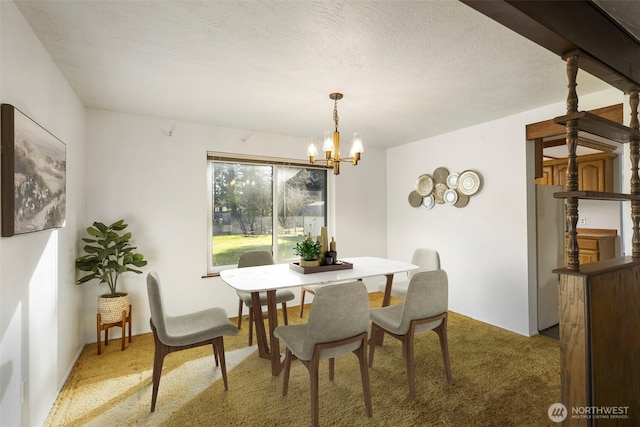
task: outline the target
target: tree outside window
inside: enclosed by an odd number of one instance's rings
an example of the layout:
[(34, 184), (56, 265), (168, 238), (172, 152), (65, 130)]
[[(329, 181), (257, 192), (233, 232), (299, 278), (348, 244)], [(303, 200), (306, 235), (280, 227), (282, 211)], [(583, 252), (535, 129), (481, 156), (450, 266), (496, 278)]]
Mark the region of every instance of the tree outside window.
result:
[(321, 227), (326, 225), (327, 187), (327, 170), (299, 167), (216, 161), (212, 161), (213, 168), (212, 181), (212, 221), (211, 225), (212, 267), (236, 264), (241, 253), (247, 250), (262, 249), (272, 251), (277, 262), (293, 259), (293, 246), (304, 236), (310, 233), (314, 236), (318, 235)]

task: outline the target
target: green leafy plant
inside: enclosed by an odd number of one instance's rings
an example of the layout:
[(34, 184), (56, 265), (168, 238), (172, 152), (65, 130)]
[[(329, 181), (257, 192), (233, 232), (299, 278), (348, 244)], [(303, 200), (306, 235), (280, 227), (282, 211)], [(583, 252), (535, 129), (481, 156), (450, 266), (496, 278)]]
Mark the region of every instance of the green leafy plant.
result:
[(318, 242), (314, 242), (310, 240), (305, 240), (302, 242), (298, 242), (294, 248), (294, 253), (299, 256), (304, 260), (315, 260), (319, 257), (321, 250), (321, 244)]
[(86, 254), (77, 258), (75, 264), (77, 269), (89, 273), (77, 280), (76, 284), (82, 284), (93, 279), (99, 280), (99, 284), (106, 283), (110, 291), (109, 297), (122, 295), (116, 291), (119, 276), (127, 271), (139, 274), (143, 272), (131, 267), (144, 267), (147, 263), (142, 254), (133, 252), (136, 248), (129, 243), (132, 236), (131, 232), (121, 233), (128, 225), (122, 219), (108, 226), (100, 222), (94, 222), (92, 226), (87, 228), (87, 233), (93, 237), (81, 239), (88, 244), (83, 247)]

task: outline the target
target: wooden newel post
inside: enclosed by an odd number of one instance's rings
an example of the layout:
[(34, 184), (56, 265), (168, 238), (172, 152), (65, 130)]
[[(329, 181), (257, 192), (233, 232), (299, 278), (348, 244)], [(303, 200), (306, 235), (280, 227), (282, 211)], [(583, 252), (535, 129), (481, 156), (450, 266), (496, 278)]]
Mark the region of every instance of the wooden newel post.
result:
[[(631, 168), (630, 191), (631, 195), (640, 195), (640, 177), (638, 173), (638, 165), (640, 158), (640, 141), (633, 139), (630, 142), (630, 154)], [(632, 231), (632, 257), (636, 258), (640, 257), (640, 200), (631, 200), (631, 207)], [(631, 117), (629, 127), (633, 129), (639, 129), (638, 112), (639, 96), (638, 89), (629, 93), (629, 100), (631, 108)]]
[[(577, 240), (578, 206), (578, 199), (574, 197), (569, 197), (566, 202), (566, 222), (568, 238), (567, 255), (567, 269), (575, 271), (579, 271), (579, 250)], [(566, 175), (566, 184), (565, 191), (569, 192), (578, 191), (578, 176), (576, 156), (576, 152), (578, 140), (578, 124), (577, 120), (573, 119), (566, 122), (566, 143), (568, 151), (568, 165)], [(575, 55), (567, 57), (568, 94), (566, 103), (567, 107), (567, 114), (576, 113), (578, 108), (578, 98), (576, 90), (576, 81), (578, 66), (578, 56)]]

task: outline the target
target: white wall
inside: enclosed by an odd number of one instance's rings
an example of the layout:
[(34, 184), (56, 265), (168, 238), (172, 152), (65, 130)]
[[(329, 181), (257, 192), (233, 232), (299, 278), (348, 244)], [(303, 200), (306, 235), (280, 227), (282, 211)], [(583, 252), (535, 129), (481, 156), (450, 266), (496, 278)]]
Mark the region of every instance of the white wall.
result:
[[(460, 130), (389, 150), (387, 184), (389, 257), (394, 258), (409, 259), (415, 247), (430, 247), (439, 251), (442, 265), (449, 275), (449, 307), (453, 311), (524, 334), (529, 334), (527, 290), (527, 254), (525, 150), (524, 137), (524, 124), (512, 117)], [(461, 208), (445, 205), (437, 205), (429, 211), (423, 207), (412, 208), (407, 201), (408, 194), (413, 190), (417, 177), (424, 173), (432, 174), (437, 167), (445, 167), (452, 171), (476, 170), (483, 176), (483, 186), (479, 193), (473, 196), (466, 207)]]
[[(526, 147), (525, 125), (541, 121), (565, 114), (564, 102), (397, 147), (389, 150), (387, 159), (388, 257), (399, 259), (409, 259), (415, 247), (432, 247), (440, 252), (442, 266), (449, 276), (451, 310), (494, 325), (526, 335), (537, 334), (536, 318), (535, 231), (535, 206), (532, 196), (534, 187), (532, 147)], [(431, 210), (410, 207), (407, 196), (414, 188), (417, 177), (424, 173), (432, 174), (437, 167), (447, 167), (450, 171), (477, 170), (484, 178), (484, 185), (480, 192), (473, 196), (466, 207), (462, 208), (438, 204)], [(622, 94), (613, 89), (579, 99), (581, 109), (591, 109), (622, 102)], [(611, 228), (618, 228), (620, 215), (616, 214)], [(617, 203), (613, 213), (619, 212), (620, 207)]]
[[(53, 231), (44, 231), (0, 239), (0, 426), (42, 425), (70, 368), (84, 345), (84, 337), (80, 336), (79, 311), (81, 292), (74, 284), (75, 276), (74, 262), (79, 224), (83, 222), (84, 204), (82, 184), (84, 179), (84, 108), (27, 24), (13, 2), (1, 1), (0, 9), (0, 101), (15, 106), (66, 144), (67, 166), (66, 209), (66, 222), (63, 228)], [(21, 383), (25, 390), (24, 401), (21, 405)]]
[[(214, 305), (225, 308), (229, 316), (236, 316), (238, 299), (234, 291), (218, 278), (201, 278), (206, 274), (208, 237), (207, 232), (206, 154), (210, 151), (305, 159), (307, 143), (304, 139), (95, 110), (87, 110), (87, 164), (91, 170), (87, 174), (87, 223), (97, 220), (107, 223), (124, 218), (133, 234), (133, 242), (149, 261), (143, 272), (157, 270), (163, 283), (167, 309), (174, 314), (183, 313)], [(341, 257), (359, 255), (386, 256), (385, 217), (386, 196), (384, 151), (367, 146), (361, 162), (357, 167), (345, 164), (335, 180), (336, 194), (336, 224), (335, 235)], [(134, 334), (149, 331), (149, 315), (146, 290), (146, 275), (128, 274), (122, 277), (124, 291), (129, 293), (132, 301)], [(97, 296), (105, 291), (89, 283), (85, 287), (81, 318), (86, 342), (96, 341), (94, 328)]]
[[(95, 219), (109, 222), (123, 217), (128, 221), (136, 243), (150, 261), (145, 271), (158, 270), (164, 282), (168, 309), (177, 314), (216, 304), (234, 317), (237, 301), (234, 291), (216, 278), (201, 278), (206, 272), (206, 151), (217, 151), (303, 158), (307, 142), (297, 138), (92, 110), (86, 112), (12, 2), (0, 3), (0, 102), (13, 104), (67, 144), (67, 223), (62, 229), (0, 239), (0, 426), (41, 425), (85, 342), (95, 342), (96, 297), (104, 291), (93, 285), (75, 286), (74, 261), (81, 231)], [(412, 143), (386, 152), (367, 146), (361, 164), (355, 168), (345, 164), (336, 181), (336, 236), (340, 256), (372, 255), (408, 260), (415, 246), (437, 247), (450, 278), (451, 310), (527, 335), (535, 333), (535, 259), (531, 233), (534, 209), (531, 196), (533, 186), (531, 149), (524, 142), (524, 125), (564, 114), (562, 103)], [(441, 165), (453, 170), (476, 169), (485, 177), (484, 188), (462, 209), (438, 205), (432, 211), (408, 206), (407, 197), (420, 173), (429, 173)], [(123, 289), (132, 295), (135, 334), (149, 331), (145, 275), (128, 275), (123, 278)], [(623, 101), (619, 92), (613, 90), (580, 99), (581, 109), (590, 109)], [(21, 383), (25, 384), (25, 401), (21, 404)], [(596, 213), (588, 218), (610, 218)], [(369, 281), (370, 291), (377, 281)]]

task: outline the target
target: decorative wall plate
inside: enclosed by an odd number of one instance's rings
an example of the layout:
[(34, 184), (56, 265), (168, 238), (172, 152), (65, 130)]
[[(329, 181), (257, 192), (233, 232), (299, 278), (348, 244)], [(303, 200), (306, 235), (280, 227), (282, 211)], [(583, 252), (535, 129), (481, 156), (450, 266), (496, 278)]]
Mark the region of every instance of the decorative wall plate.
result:
[(475, 194), (481, 189), (482, 181), (480, 175), (474, 171), (468, 170), (461, 173), (458, 178), (458, 186), (457, 186), (459, 193), (465, 195), (470, 196)]
[(433, 177), (434, 183), (441, 183), (446, 184), (449, 173), (448, 169), (444, 167), (439, 167), (434, 170)]
[(449, 188), (444, 193), (444, 202), (449, 205), (453, 205), (457, 202), (458, 198), (458, 194), (456, 190)]
[(435, 202), (439, 204), (443, 204), (445, 203), (444, 198), (444, 194), (447, 189), (448, 189), (445, 183), (436, 183), (435, 186), (433, 194), (435, 199)]
[(423, 200), (423, 197), (415, 191), (411, 191), (408, 197), (409, 204), (413, 207), (418, 207), (422, 204)]
[(457, 172), (453, 172), (448, 175), (448, 176), (446, 181), (447, 185), (450, 189), (455, 189), (457, 188), (459, 173)]
[(462, 194), (458, 194), (458, 199), (454, 205), (454, 207), (459, 208), (465, 207), (468, 204), (470, 197)]
[(424, 197), (430, 195), (433, 189), (433, 184), (434, 186), (433, 180), (431, 176), (427, 174), (422, 174), (418, 179), (416, 183), (415, 190), (420, 196)]
[(420, 174), (415, 184), (415, 188), (409, 195), (409, 204), (413, 207), (423, 206), (427, 209), (431, 209), (437, 204), (443, 204), (460, 208), (467, 206), (471, 196), (477, 193), (483, 187), (483, 178), (479, 173), (473, 170), (465, 170), (462, 172), (451, 172), (445, 167), (439, 167), (434, 170), (432, 174)]
[(430, 195), (424, 198), (422, 203), (425, 208), (429, 209), (433, 208), (435, 204), (435, 200), (433, 194)]

